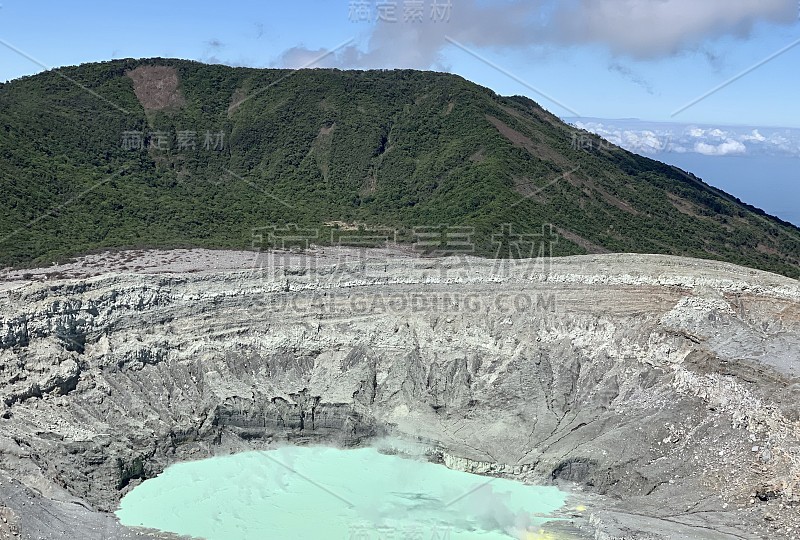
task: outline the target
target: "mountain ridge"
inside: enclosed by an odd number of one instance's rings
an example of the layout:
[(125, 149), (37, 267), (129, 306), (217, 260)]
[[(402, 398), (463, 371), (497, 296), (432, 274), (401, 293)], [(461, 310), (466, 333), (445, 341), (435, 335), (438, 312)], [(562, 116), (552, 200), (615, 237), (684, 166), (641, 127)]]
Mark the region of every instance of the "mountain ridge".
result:
[[(499, 256), (574, 255), (600, 251), (667, 254), (722, 260), (797, 277), (800, 260), (800, 229), (708, 185), (689, 172), (623, 150), (586, 131), (572, 128), (525, 96), (502, 97), (457, 75), (409, 70), (344, 71), (332, 69), (282, 70), (232, 67), (161, 58), (118, 60), (57, 69), (1, 84), (0, 179), (5, 197), (0, 223), (0, 265), (32, 265), (98, 249), (141, 247), (252, 248), (255, 231), (270, 227), (317, 232), (299, 243), (335, 243), (345, 224), (355, 224), (367, 238), (395, 230), (397, 240), (427, 246), (428, 251)], [(554, 243), (541, 236), (551, 229), (558, 232)], [(273, 234), (268, 247), (287, 247)], [(419, 239), (422, 227), (432, 239), (426, 244)]]

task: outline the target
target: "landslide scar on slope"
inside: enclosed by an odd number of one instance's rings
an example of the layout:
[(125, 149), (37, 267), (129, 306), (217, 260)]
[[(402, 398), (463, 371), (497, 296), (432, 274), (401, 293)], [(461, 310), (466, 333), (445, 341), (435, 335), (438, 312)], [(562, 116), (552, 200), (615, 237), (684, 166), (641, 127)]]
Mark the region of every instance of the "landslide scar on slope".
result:
[(325, 181), (329, 181), (330, 171), (330, 158), (333, 133), (336, 126), (335, 122), (329, 125), (321, 127), (315, 140), (312, 145), (312, 150), (317, 165)]
[(548, 147), (544, 144), (533, 141), (531, 138), (513, 128), (496, 117), (487, 114), (485, 117), (499, 132), (515, 146), (526, 150), (531, 154), (541, 159), (547, 160), (560, 166), (569, 168), (572, 164), (562, 156)]
[(176, 68), (168, 66), (140, 66), (126, 73), (133, 81), (135, 95), (146, 111), (181, 108), (185, 103), (185, 99), (179, 88), (179, 76)]

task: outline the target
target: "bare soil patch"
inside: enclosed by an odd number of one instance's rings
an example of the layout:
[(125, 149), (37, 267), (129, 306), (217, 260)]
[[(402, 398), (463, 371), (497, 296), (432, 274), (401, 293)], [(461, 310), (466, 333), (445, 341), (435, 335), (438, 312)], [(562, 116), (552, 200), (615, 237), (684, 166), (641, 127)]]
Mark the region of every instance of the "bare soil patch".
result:
[(168, 66), (140, 66), (126, 73), (134, 82), (134, 91), (139, 101), (146, 110), (161, 110), (182, 107), (185, 103), (185, 99), (179, 88), (179, 76), (176, 68)]

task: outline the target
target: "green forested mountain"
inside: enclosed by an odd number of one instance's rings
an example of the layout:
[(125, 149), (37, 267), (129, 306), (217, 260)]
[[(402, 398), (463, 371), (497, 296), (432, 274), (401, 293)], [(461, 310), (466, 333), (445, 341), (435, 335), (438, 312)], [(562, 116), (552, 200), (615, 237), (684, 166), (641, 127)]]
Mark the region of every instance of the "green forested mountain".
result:
[(366, 230), (398, 229), (400, 241), (413, 241), (419, 226), (453, 226), (464, 243), (447, 248), (458, 252), (473, 242), (479, 255), (506, 255), (501, 233), (540, 234), (544, 224), (552, 224), (559, 235), (553, 254), (562, 255), (604, 251), (666, 253), (724, 260), (797, 277), (800, 264), (800, 230), (707, 185), (689, 173), (621, 149), (567, 125), (525, 97), (503, 97), (454, 75), (406, 70), (387, 71), (289, 70), (238, 68), (167, 59), (113, 61), (58, 69), (0, 85), (0, 265), (35, 264), (82, 252), (109, 247), (195, 246), (249, 248), (254, 229), (274, 225), (320, 231), (314, 243), (329, 243), (346, 224), (359, 224)]

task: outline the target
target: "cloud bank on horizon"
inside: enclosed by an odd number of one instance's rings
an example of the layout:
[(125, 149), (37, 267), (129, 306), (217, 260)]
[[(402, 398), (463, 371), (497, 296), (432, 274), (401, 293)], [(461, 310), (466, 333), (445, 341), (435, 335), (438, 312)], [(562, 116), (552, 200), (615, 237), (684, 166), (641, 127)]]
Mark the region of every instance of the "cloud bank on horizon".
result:
[(744, 126), (725, 126), (721, 127), (687, 124), (648, 122), (635, 120), (579, 119), (566, 118), (574, 127), (597, 134), (615, 145), (636, 153), (647, 155), (666, 153), (677, 153), (681, 154), (694, 153), (709, 156), (729, 156), (740, 155), (757, 156), (800, 157), (800, 129)]
[[(441, 14), (448, 18), (419, 17), (412, 19), (399, 0), (389, 18), (385, 10), (371, 28), (365, 47), (349, 45), (314, 62), (326, 53), (325, 49), (314, 50), (299, 46), (284, 51), (278, 63), (286, 67), (392, 68), (442, 68), (445, 64), (443, 52), (450, 44), (449, 38), (470, 47), (498, 49), (543, 46), (600, 45), (616, 56), (638, 59), (654, 59), (675, 55), (688, 50), (699, 50), (705, 41), (728, 36), (746, 38), (759, 23), (786, 25), (795, 24), (799, 16), (797, 0), (507, 0), (490, 3), (479, 0), (434, 0)], [(355, 3), (374, 8), (375, 3), (350, 1), (351, 21)]]

